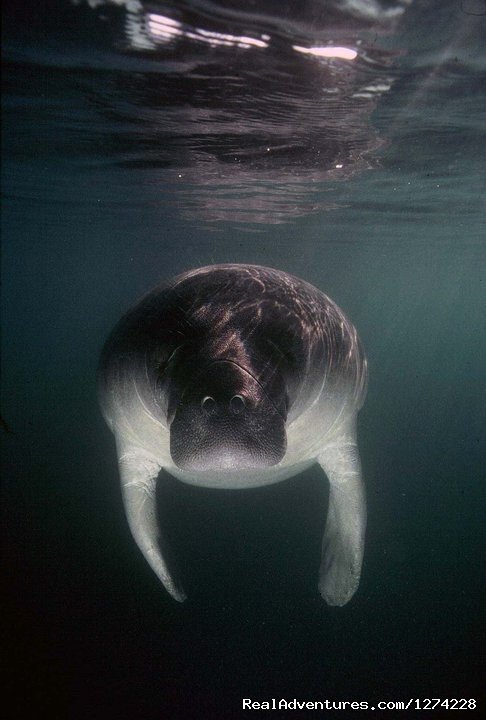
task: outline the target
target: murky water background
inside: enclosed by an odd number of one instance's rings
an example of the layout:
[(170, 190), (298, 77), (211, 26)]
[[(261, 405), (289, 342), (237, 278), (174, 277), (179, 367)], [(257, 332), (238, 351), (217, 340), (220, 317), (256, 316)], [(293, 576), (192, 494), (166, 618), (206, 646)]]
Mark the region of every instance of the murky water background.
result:
[[(147, 4), (45, 2), (41, 7), (25, 0), (4, 7), (2, 402), (4, 568), (9, 667), (18, 717), (242, 718), (241, 699), (362, 700), (480, 697), (484, 678), (486, 248), (484, 220), (485, 2), (321, 3), (156, 2)], [(145, 290), (179, 271), (213, 262), (254, 262), (277, 267), (309, 280), (335, 299), (358, 327), (370, 362), (370, 393), (360, 417), (360, 444), (368, 492), (369, 520), (363, 577), (356, 597), (344, 608), (327, 608), (316, 590), (328, 485), (317, 468), (279, 485), (248, 491), (215, 492), (169, 482), (160, 489), (160, 512), (181, 566), (188, 601), (179, 606), (166, 595), (133, 543), (122, 510), (113, 440), (98, 411), (95, 378), (99, 349), (115, 321)], [(338, 47), (356, 51), (355, 59), (322, 56)]]

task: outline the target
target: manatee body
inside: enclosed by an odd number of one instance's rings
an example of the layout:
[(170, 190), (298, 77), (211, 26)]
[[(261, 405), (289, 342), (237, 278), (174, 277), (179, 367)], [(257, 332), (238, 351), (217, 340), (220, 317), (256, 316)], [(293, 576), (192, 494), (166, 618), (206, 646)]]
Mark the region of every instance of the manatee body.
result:
[(179, 601), (186, 599), (183, 591), (174, 580), (163, 552), (156, 519), (155, 484), (162, 469), (189, 484), (215, 488), (246, 488), (274, 483), (299, 473), (317, 461), (330, 482), (329, 506), (324, 532), (319, 590), (329, 605), (345, 605), (358, 587), (362, 561), (366, 520), (365, 497), (356, 438), (356, 417), (366, 395), (367, 365), (355, 328), (335, 303), (312, 285), (281, 271), (253, 265), (224, 264), (189, 271), (150, 292), (119, 321), (103, 348), (99, 372), (100, 403), (105, 418), (115, 436), (124, 503), (131, 531), (139, 547), (170, 594)]

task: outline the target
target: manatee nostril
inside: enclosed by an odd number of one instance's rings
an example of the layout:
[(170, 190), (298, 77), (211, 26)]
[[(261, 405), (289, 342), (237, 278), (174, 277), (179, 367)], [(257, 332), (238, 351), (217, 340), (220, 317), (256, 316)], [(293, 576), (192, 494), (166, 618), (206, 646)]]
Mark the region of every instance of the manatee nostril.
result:
[(231, 398), (230, 403), (230, 407), (231, 411), (235, 414), (239, 414), (245, 410), (246, 404), (244, 398), (240, 395), (236, 395)]
[(201, 407), (204, 412), (208, 414), (209, 414), (213, 413), (216, 409), (217, 405), (216, 401), (210, 396), (206, 396), (202, 399), (201, 403)]

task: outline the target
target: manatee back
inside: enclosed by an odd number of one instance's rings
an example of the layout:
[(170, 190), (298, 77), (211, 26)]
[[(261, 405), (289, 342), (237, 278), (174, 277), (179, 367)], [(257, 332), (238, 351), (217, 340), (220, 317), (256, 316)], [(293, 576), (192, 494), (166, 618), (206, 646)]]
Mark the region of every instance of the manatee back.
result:
[(135, 377), (144, 379), (145, 386), (151, 389), (146, 399), (152, 411), (168, 413), (163, 383), (177, 380), (177, 372), (187, 378), (200, 369), (201, 363), (223, 359), (241, 362), (241, 354), (255, 378), (266, 387), (278, 373), (285, 383), (290, 420), (299, 415), (322, 389), (324, 377), (329, 388), (338, 385), (351, 395), (357, 408), (363, 403), (366, 386), (366, 363), (355, 328), (336, 304), (322, 292), (306, 282), (281, 271), (254, 265), (225, 264), (205, 267), (184, 273), (148, 293), (118, 323), (105, 344), (100, 361), (100, 395), (106, 416), (116, 386), (119, 397), (124, 397)]

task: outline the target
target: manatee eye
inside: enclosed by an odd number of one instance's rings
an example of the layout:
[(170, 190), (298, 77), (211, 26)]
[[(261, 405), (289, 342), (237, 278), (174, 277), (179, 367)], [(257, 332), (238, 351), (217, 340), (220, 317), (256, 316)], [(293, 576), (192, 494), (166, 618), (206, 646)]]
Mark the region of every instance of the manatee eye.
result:
[(209, 414), (215, 411), (216, 407), (216, 401), (210, 396), (206, 396), (202, 399), (201, 403), (201, 407), (205, 413)]
[(235, 414), (239, 414), (245, 410), (246, 404), (244, 398), (240, 395), (236, 395), (231, 398), (230, 403), (230, 407), (231, 411)]

